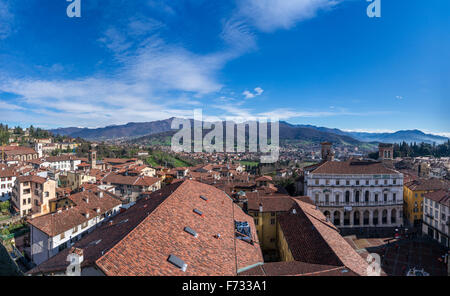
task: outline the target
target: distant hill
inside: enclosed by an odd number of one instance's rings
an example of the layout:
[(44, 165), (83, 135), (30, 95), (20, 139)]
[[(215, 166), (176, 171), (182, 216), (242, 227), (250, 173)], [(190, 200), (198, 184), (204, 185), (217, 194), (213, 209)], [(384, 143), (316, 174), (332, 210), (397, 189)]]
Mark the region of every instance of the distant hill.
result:
[(420, 143), (422, 142), (430, 144), (436, 143), (437, 144), (441, 144), (447, 142), (449, 139), (445, 137), (430, 134), (426, 134), (419, 130), (403, 130), (392, 133), (376, 133), (354, 132), (349, 132), (348, 134), (359, 140), (369, 142), (401, 143), (402, 142), (411, 143), (415, 142)]
[[(282, 121), (280, 123), (280, 140), (288, 142), (319, 143), (323, 141), (329, 141), (337, 145), (354, 145), (359, 146), (364, 142), (371, 142), (374, 146), (377, 142), (394, 143), (399, 143), (404, 141), (408, 143), (416, 142), (419, 143), (423, 142), (432, 144), (434, 142), (440, 144), (448, 141), (448, 138), (424, 133), (418, 130), (412, 130), (400, 131), (393, 133), (348, 132), (333, 128), (319, 127), (311, 125), (306, 125), (292, 124)], [(170, 142), (170, 137), (175, 133), (171, 128), (172, 118), (164, 120), (139, 123), (130, 123), (123, 125), (116, 125), (93, 129), (72, 127), (68, 128), (62, 128), (50, 130), (53, 134), (65, 135), (73, 137), (79, 137), (88, 140), (110, 140), (121, 139), (138, 144), (161, 144), (168, 145)]]
[[(337, 145), (353, 145), (358, 146), (362, 144), (361, 142), (347, 135), (339, 135), (332, 133), (317, 130), (312, 128), (298, 127), (285, 122), (280, 122), (279, 134), (281, 143), (300, 143), (317, 144), (324, 141), (330, 141)], [(127, 142), (132, 144), (147, 145), (170, 145), (172, 136), (177, 132), (172, 130), (159, 133), (156, 133), (128, 140)], [(202, 135), (204, 135), (210, 131), (205, 129)], [(226, 131), (224, 127), (224, 137), (226, 137)], [(246, 138), (248, 138), (248, 130), (246, 130)], [(270, 126), (268, 130), (270, 137)]]
[(343, 131), (339, 129), (333, 128), (319, 127), (311, 125), (294, 125), (297, 127), (302, 127), (311, 128), (320, 131), (337, 134), (338, 135), (346, 135), (363, 142), (372, 142), (395, 143), (399, 143), (404, 142), (411, 143), (415, 142), (420, 143), (422, 142), (430, 144), (436, 143), (437, 144), (441, 144), (447, 142), (449, 138), (445, 137), (431, 134), (426, 134), (419, 130), (403, 130), (392, 133), (380, 133), (358, 132), (349, 132)]
[(101, 128), (90, 129), (88, 128), (78, 128), (74, 127), (66, 128), (62, 128), (50, 130), (53, 134), (66, 135), (75, 138), (79, 137), (88, 140), (102, 140), (125, 139), (134, 138), (169, 131), (171, 130), (171, 123), (173, 118), (164, 120), (140, 123), (128, 123), (124, 125), (114, 125)]

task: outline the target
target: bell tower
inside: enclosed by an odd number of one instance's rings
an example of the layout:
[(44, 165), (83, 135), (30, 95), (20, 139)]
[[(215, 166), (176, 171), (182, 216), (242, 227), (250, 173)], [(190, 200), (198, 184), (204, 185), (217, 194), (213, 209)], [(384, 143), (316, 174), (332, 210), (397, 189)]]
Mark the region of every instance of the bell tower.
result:
[(328, 142), (325, 142), (321, 143), (321, 151), (322, 161), (333, 161), (334, 159), (334, 152), (332, 149), (332, 143)]
[(97, 153), (96, 149), (96, 145), (94, 144), (93, 143), (92, 148), (89, 152), (89, 157), (88, 159), (91, 166), (91, 169), (95, 169), (96, 167)]
[(392, 160), (394, 157), (394, 148), (393, 144), (380, 143), (379, 146), (379, 159), (382, 160)]

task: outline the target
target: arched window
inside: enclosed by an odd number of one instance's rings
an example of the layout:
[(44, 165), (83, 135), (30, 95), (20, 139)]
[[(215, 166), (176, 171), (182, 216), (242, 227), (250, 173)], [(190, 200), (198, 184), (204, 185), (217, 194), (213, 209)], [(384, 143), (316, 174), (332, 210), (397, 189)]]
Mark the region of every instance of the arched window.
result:
[(340, 213), (339, 211), (335, 211), (334, 214), (334, 222), (333, 220), (334, 225), (338, 226), (339, 224), (340, 226)]
[(345, 196), (345, 202), (348, 203), (350, 202), (350, 192), (348, 191), (346, 191)]

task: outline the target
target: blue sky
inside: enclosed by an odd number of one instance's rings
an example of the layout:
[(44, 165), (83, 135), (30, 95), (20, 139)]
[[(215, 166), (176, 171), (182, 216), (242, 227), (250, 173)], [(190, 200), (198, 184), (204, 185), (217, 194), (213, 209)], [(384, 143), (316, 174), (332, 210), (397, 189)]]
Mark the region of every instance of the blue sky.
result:
[(94, 127), (169, 118), (173, 116), (192, 117), (193, 109), (201, 108), (206, 119), (229, 116), (251, 117), (273, 115), (292, 123), (310, 124), (359, 131), (391, 131), (403, 129), (416, 129), (450, 136), (450, 21), (448, 17), (450, 0), (381, 0), (382, 18), (369, 18), (365, 12), (369, 3), (364, 0), (242, 0), (217, 1), (199, 0), (156, 0), (134, 1), (110, 0), (81, 0), (82, 18), (68, 18), (66, 14), (67, 1), (61, 0), (0, 0), (0, 121), (12, 125), (34, 125), (46, 128), (75, 126)]

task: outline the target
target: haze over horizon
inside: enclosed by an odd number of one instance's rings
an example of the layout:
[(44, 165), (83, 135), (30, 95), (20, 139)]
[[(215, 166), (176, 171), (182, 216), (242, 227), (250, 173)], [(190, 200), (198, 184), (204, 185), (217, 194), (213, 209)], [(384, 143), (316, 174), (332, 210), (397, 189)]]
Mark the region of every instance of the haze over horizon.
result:
[(35, 126), (48, 129), (62, 127), (102, 127), (137, 122), (146, 122), (174, 117), (192, 117), (193, 109), (202, 108), (206, 120), (214, 117), (237, 116), (243, 117), (276, 115), (291, 124), (308, 124), (350, 131), (381, 132), (418, 129), (424, 132), (449, 137), (450, 51), (449, 20), (446, 14), (450, 9), (449, 1), (434, 1), (426, 4), (417, 0), (382, 1), (382, 18), (370, 19), (366, 14), (367, 2), (363, 0), (250, 0), (213, 2), (204, 0), (178, 0), (171, 4), (158, 0), (134, 1), (100, 0), (82, 1), (82, 18), (67, 18), (66, 11), (67, 1), (43, 5), (38, 0), (28, 0), (26, 6), (10, 0), (0, 0), (0, 122), (15, 126)]

